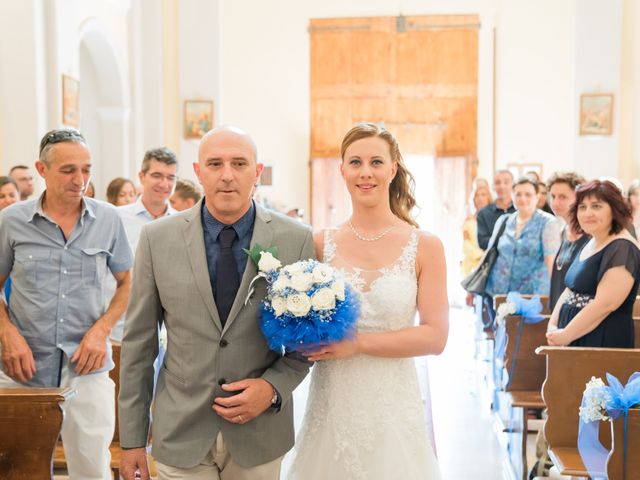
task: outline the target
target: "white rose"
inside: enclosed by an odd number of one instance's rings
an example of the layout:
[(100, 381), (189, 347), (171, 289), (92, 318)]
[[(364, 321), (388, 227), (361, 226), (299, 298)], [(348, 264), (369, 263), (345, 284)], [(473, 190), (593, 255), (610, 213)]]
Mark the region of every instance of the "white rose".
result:
[(287, 305), (287, 310), (295, 316), (300, 317), (304, 316), (308, 314), (311, 308), (311, 303), (307, 295), (303, 294), (293, 294), (288, 297), (286, 301)]
[(325, 264), (319, 264), (314, 267), (312, 274), (314, 282), (321, 283), (327, 283), (332, 279), (333, 275), (333, 269)]
[(338, 279), (333, 283), (330, 287), (337, 300), (341, 301), (345, 300), (345, 285), (343, 281)]
[(333, 291), (329, 288), (321, 288), (315, 292), (311, 299), (311, 303), (312, 307), (316, 310), (327, 310), (335, 308), (335, 295)]
[(262, 251), (261, 254), (260, 259), (258, 263), (258, 267), (260, 271), (266, 272), (277, 269), (281, 267), (281, 262), (277, 259), (269, 252)]
[(275, 316), (279, 316), (283, 315), (286, 311), (287, 307), (287, 302), (285, 298), (280, 296), (275, 296), (271, 301), (271, 305), (274, 310)]
[(290, 282), (290, 286), (294, 289), (300, 292), (306, 292), (313, 284), (313, 278), (312, 274), (300, 271), (291, 276)]
[(285, 275), (281, 273), (280, 274), (276, 280), (273, 284), (272, 288), (277, 292), (281, 292), (285, 290), (290, 284), (289, 280), (286, 275)]
[(292, 276), (297, 273), (303, 271), (304, 267), (301, 260), (293, 264), (287, 265), (282, 269), (287, 273)]

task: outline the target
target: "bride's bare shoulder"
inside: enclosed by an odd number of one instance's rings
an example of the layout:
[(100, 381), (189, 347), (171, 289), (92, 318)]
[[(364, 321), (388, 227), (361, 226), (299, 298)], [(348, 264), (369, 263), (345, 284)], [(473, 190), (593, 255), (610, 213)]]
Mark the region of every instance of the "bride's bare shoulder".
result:
[(442, 242), (437, 235), (427, 231), (423, 230), (418, 230), (419, 239), (418, 246), (419, 250), (425, 250), (433, 252), (434, 249), (439, 250), (443, 250), (444, 248)]

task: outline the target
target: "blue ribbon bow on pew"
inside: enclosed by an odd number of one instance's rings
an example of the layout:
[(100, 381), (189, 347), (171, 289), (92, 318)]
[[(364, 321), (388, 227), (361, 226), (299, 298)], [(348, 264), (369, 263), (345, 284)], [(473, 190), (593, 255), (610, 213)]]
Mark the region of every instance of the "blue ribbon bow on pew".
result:
[[(514, 305), (514, 315), (520, 315), (521, 317), (519, 324), (513, 356), (509, 370), (509, 376), (508, 385), (511, 381), (521, 337), (523, 324), (533, 324), (541, 322), (545, 317), (541, 314), (543, 307), (539, 295), (535, 295), (529, 299), (523, 298), (519, 292), (511, 292), (507, 294), (506, 303), (510, 303)], [(495, 338), (495, 355), (497, 359), (503, 359), (506, 347), (506, 330), (505, 321), (498, 322)]]
[[(629, 409), (635, 406), (640, 406), (640, 372), (635, 372), (629, 378), (627, 384), (623, 387), (620, 381), (613, 375), (605, 373), (609, 386), (596, 387), (599, 391), (598, 395), (606, 398), (605, 414), (614, 420), (622, 416), (624, 417), (624, 434), (623, 459), (625, 467), (627, 463), (627, 422)], [(578, 449), (585, 467), (592, 478), (606, 478), (607, 460), (611, 452), (600, 443), (599, 436), (600, 420), (585, 422), (582, 418), (579, 424), (578, 443)], [(588, 408), (587, 391), (582, 400), (581, 409)]]

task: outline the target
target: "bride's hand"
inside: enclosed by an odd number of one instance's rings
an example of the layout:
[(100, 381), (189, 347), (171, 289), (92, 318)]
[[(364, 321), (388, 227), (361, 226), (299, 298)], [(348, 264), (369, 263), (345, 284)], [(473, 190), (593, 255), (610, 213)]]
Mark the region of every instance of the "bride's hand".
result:
[(334, 343), (328, 344), (323, 346), (319, 349), (305, 354), (309, 360), (314, 362), (318, 361), (334, 359), (347, 358), (351, 357), (360, 353), (359, 348), (358, 337), (356, 334), (353, 338)]

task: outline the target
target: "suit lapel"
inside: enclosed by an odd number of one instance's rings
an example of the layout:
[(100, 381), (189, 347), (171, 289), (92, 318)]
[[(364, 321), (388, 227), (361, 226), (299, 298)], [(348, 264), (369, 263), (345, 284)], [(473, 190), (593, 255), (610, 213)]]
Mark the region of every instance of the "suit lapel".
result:
[[(241, 282), (232, 307), (226, 322), (223, 333), (228, 329), (244, 306), (244, 303), (249, 291), (249, 285), (258, 272), (257, 267), (252, 260), (248, 258)], [(270, 224), (271, 220), (271, 216), (268, 211), (256, 204), (256, 214), (250, 248), (258, 244), (264, 247), (270, 247), (273, 240), (273, 231)]]
[(203, 227), (201, 217), (202, 199), (192, 210), (192, 215), (185, 218), (185, 222), (183, 228), (183, 233), (187, 249), (187, 253), (194, 277), (195, 283), (211, 316), (220, 331), (222, 327), (214, 300), (207, 264), (207, 259), (204, 241)]

